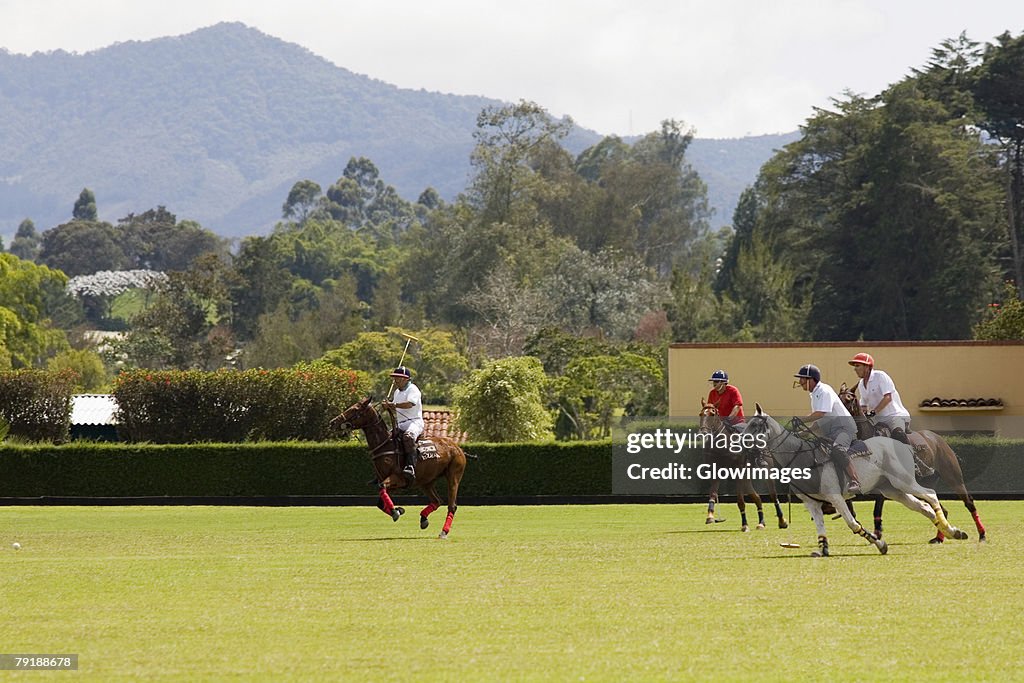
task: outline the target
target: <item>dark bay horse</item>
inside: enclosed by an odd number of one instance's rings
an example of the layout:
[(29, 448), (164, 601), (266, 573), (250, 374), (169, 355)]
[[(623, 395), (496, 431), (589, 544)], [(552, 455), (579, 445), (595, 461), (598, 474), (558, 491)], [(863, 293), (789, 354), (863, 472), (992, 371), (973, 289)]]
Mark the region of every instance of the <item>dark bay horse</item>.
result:
[[(365, 434), (380, 493), (378, 507), (396, 522), (404, 512), (404, 508), (395, 506), (389, 494), (390, 489), (409, 488), (411, 484), (403, 474), (396, 440), (392, 436), (392, 432), (381, 413), (373, 406), (370, 398), (364, 398), (344, 411), (332, 421), (344, 430), (359, 429)], [(457, 496), (459, 484), (467, 465), (467, 455), (454, 440), (444, 437), (431, 437), (417, 442), (420, 453), (416, 466), (415, 486), (420, 488), (428, 497), (430, 502), (420, 513), (420, 528), (425, 529), (429, 524), (428, 516), (440, 507), (442, 501), (435, 490), (436, 480), (442, 476), (446, 478), (448, 486), (448, 514), (439, 538), (447, 538), (457, 509)]]
[[(926, 430), (919, 431), (915, 430), (907, 435), (920, 461), (934, 472), (926, 476), (918, 476), (918, 480), (924, 483), (938, 478), (950, 487), (958, 496), (971, 514), (979, 534), (979, 541), (986, 541), (986, 531), (981, 521), (972, 497), (965, 485), (962, 469), (957, 455), (943, 438), (934, 432)], [(855, 388), (851, 389), (844, 382), (837, 391), (841, 400), (854, 418), (858, 427), (858, 437), (863, 440), (875, 436), (889, 436), (887, 430), (883, 426), (878, 429), (863, 412), (858, 400)], [(880, 537), (882, 530), (882, 513), (884, 497), (876, 497), (874, 511), (875, 533)], [(943, 543), (945, 536), (941, 530), (937, 530), (937, 534), (929, 543)]]
[[(743, 532), (749, 531), (745, 507), (745, 498), (749, 495), (756, 508), (759, 520), (756, 528), (760, 530), (765, 528), (762, 500), (749, 479), (736, 479), (737, 504), (741, 515), (741, 527)], [(700, 415), (700, 432), (714, 435), (732, 432), (731, 426), (722, 420), (715, 405), (708, 403), (702, 398)], [(726, 468), (743, 467), (746, 463), (744, 453), (735, 453), (723, 448), (712, 447), (705, 450), (705, 462), (713, 462)], [(714, 478), (712, 482), (709, 497), (706, 524), (718, 522), (715, 516), (715, 507), (718, 501), (718, 492), (722, 478)], [(768, 479), (769, 494), (774, 504), (780, 530), (789, 527), (780, 505), (773, 481)]]

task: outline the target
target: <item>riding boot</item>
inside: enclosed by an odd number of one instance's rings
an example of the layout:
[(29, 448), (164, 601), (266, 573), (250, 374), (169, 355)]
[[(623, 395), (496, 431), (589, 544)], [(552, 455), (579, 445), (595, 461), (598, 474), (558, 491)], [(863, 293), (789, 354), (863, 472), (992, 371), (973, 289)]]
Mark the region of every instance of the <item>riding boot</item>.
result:
[(908, 445), (912, 445), (903, 429), (896, 427), (891, 433), (891, 438), (901, 442)]
[(847, 491), (852, 494), (857, 494), (861, 493), (861, 486), (854, 467), (852, 461), (848, 460), (846, 464), (846, 473), (848, 480)]
[(416, 438), (406, 432), (402, 432), (402, 444), (406, 455), (405, 466), (403, 470), (403, 474), (406, 478), (410, 486), (415, 482), (415, 467), (418, 455), (416, 445)]

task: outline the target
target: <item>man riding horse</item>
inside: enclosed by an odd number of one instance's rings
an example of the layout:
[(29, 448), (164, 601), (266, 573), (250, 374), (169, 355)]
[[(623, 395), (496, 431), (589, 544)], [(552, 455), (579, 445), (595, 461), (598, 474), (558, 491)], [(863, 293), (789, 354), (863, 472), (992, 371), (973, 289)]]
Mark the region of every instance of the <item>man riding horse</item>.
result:
[(831, 386), (822, 382), (819, 368), (811, 363), (800, 367), (795, 375), (801, 388), (809, 393), (812, 413), (803, 418), (804, 422), (815, 427), (821, 436), (832, 442), (831, 457), (838, 473), (845, 471), (848, 480), (847, 491), (852, 494), (858, 494), (862, 489), (849, 455), (849, 448), (857, 433), (854, 419)]
[(382, 401), (383, 407), (394, 408), (396, 415), (396, 428), (400, 434), (400, 441), (405, 458), (403, 473), (410, 486), (415, 482), (417, 453), (416, 441), (424, 430), (422, 411), (421, 392), (411, 380), (411, 374), (407, 366), (399, 366), (389, 375), (394, 378), (396, 387), (391, 400)]

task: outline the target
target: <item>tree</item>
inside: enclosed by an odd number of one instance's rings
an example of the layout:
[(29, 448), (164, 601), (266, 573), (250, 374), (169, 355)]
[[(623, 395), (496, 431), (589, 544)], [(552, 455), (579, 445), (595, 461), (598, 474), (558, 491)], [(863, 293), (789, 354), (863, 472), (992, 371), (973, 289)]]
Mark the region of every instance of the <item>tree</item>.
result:
[(322, 360), (338, 367), (358, 372), (364, 379), (364, 384), (380, 392), (386, 392), (391, 383), (390, 373), (402, 357), (404, 342), (401, 333), (406, 332), (417, 338), (419, 342), (413, 342), (403, 362), (413, 370), (415, 381), (426, 401), (445, 404), (451, 400), (453, 388), (469, 373), (469, 363), (458, 347), (456, 340), (451, 332), (431, 328), (411, 331), (390, 327), (384, 332), (363, 332), (350, 341), (324, 355)]
[(988, 316), (975, 326), (973, 338), (979, 340), (1024, 340), (1024, 301), (1018, 298), (1017, 289), (1012, 281), (1008, 281), (1004, 284), (1003, 299), (1002, 303), (990, 303)]
[(115, 230), (123, 246), (126, 257), (133, 268), (161, 271), (186, 271), (195, 260), (206, 254), (228, 255), (227, 242), (193, 221), (177, 221), (176, 216), (162, 205), (138, 215), (131, 213), (119, 220)]
[(36, 231), (34, 223), (31, 219), (27, 218), (20, 223), (10, 247), (9, 252), (23, 260), (36, 262), (40, 249), (40, 237)]
[(68, 279), (61, 272), (20, 259), (10, 254), (0, 252), (0, 369), (38, 367), (50, 356), (69, 347), (64, 331), (52, 327), (50, 320), (50, 304), (63, 289)]
[(38, 259), (40, 263), (62, 271), (70, 277), (85, 275), (104, 270), (113, 271), (128, 270), (132, 269), (132, 264), (125, 252), (123, 240), (111, 224), (87, 220), (75, 220), (47, 230), (42, 234), (42, 241)]
[(96, 352), (89, 350), (75, 350), (71, 349), (59, 353), (47, 361), (47, 369), (52, 372), (58, 372), (62, 370), (72, 370), (76, 379), (76, 390), (80, 392), (93, 393), (101, 391), (107, 388), (108, 382), (107, 372), (101, 357)]
[(539, 440), (550, 437), (551, 419), (544, 407), (542, 395), (547, 379), (539, 360), (529, 357), (509, 357), (488, 362), (481, 368), (472, 372), (468, 380), (456, 387), (454, 394), (457, 428), (467, 432), (472, 440), (499, 442)]
[(643, 408), (658, 403), (656, 396), (664, 386), (664, 377), (659, 363), (652, 358), (626, 352), (613, 355), (587, 356), (573, 359), (567, 366), (564, 374), (554, 381), (553, 393), (557, 396), (559, 409), (572, 425), (571, 438), (581, 439), (608, 438), (618, 411), (633, 414), (647, 414)]
[(74, 205), (72, 215), (73, 220), (84, 221), (97, 221), (98, 217), (96, 201), (94, 193), (88, 188), (84, 187)]
[(284, 218), (293, 220), (299, 224), (303, 224), (316, 209), (322, 193), (320, 185), (309, 179), (295, 182), (282, 208), (282, 214)]
[(1024, 297), (1024, 33), (1014, 39), (1008, 32), (998, 37), (999, 45), (988, 47), (973, 92), (978, 106), (982, 112), (980, 126), (1001, 144), (1007, 201), (1006, 216), (1007, 220), (1012, 274), (1017, 286), (1019, 297)]

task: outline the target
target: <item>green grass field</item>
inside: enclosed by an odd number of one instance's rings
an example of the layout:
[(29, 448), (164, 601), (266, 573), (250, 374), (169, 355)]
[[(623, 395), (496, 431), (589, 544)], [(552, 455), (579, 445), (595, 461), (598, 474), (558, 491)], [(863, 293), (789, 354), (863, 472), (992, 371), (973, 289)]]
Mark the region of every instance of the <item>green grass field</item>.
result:
[[(971, 532), (972, 540), (928, 545), (933, 530), (928, 521), (892, 503), (885, 510), (889, 555), (883, 556), (838, 521), (829, 521), (833, 558), (810, 558), (816, 534), (804, 507), (793, 504), (793, 528), (778, 531), (769, 512), (769, 529), (741, 534), (735, 504), (720, 505), (725, 524), (705, 526), (703, 505), (532, 507), (461, 507), (448, 541), (436, 539), (445, 510), (438, 510), (428, 531), (419, 531), (415, 506), (396, 524), (373, 508), (95, 507), (0, 507), (0, 653), (78, 653), (80, 672), (0, 673), (7, 679), (166, 680), (642, 680), (1007, 680), (1024, 676), (1019, 621), (1024, 605), (1020, 589), (1024, 502), (978, 502), (991, 539), (980, 545), (969, 517), (958, 501), (948, 501), (951, 522)], [(783, 549), (780, 541), (800, 541), (800, 550)], [(870, 505), (862, 502), (857, 511), (867, 519)]]

